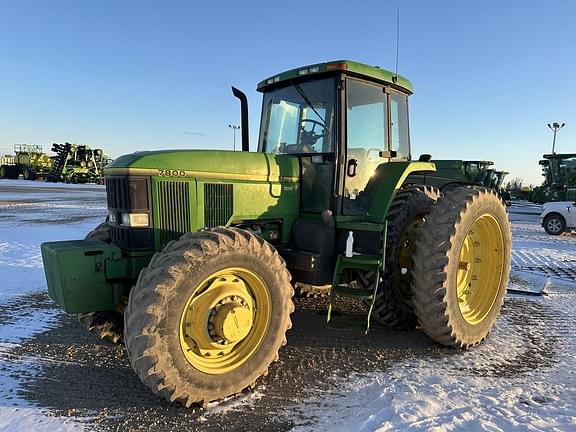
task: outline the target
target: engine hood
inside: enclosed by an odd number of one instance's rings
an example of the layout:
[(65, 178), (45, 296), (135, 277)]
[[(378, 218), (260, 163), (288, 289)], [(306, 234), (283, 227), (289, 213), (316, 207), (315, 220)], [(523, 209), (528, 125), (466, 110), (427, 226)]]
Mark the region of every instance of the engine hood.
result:
[(138, 175), (224, 179), (274, 181), (298, 181), (300, 170), (298, 158), (290, 155), (277, 155), (261, 153), (215, 150), (164, 150), (138, 152), (122, 156), (116, 159), (105, 168), (104, 174), (108, 176), (113, 175)]

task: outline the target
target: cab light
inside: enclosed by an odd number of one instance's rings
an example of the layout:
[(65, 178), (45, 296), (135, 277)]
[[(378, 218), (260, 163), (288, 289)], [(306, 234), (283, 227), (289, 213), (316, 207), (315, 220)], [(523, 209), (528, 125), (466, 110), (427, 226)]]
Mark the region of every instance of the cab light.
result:
[(345, 63), (332, 63), (326, 65), (326, 69), (327, 71), (342, 70), (346, 70), (348, 69), (348, 65)]
[(121, 222), (122, 226), (135, 227), (149, 227), (149, 215), (145, 213), (121, 213)]

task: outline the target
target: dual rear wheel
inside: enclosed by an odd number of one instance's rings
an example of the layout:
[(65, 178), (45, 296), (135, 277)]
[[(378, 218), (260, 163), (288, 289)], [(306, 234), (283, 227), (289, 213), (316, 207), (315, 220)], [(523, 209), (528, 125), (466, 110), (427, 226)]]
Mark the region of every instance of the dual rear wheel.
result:
[(511, 240), (510, 227), (504, 203), (496, 193), (490, 189), (479, 187), (458, 187), (439, 198), (419, 230), (412, 262), (411, 300), (414, 312), (423, 331), (434, 340), (443, 345), (467, 348), (477, 344), (486, 338), (498, 317), (508, 284), (511, 255)]
[(437, 190), (423, 187), (413, 187), (399, 192), (389, 212), (389, 230), (386, 259), (386, 269), (375, 304), (374, 317), (380, 324), (405, 329), (413, 328), (417, 325), (438, 343), (449, 346), (469, 347), (478, 344), (487, 336), (499, 313), (508, 283), (511, 254), (510, 228), (504, 203), (494, 191), (480, 187), (455, 187), (441, 197)]

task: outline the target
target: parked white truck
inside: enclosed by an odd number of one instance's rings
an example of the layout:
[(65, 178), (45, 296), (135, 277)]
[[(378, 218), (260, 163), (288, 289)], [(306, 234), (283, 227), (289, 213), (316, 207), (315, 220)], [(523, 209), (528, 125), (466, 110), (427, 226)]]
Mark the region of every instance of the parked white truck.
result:
[(551, 235), (559, 235), (567, 231), (576, 229), (576, 202), (566, 201), (561, 201), (559, 202), (548, 202), (543, 205), (540, 221), (546, 232)]

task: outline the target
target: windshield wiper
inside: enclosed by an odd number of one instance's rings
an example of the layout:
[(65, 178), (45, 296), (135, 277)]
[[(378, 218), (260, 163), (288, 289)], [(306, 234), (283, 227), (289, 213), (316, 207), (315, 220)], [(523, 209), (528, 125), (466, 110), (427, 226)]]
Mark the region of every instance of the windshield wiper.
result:
[(299, 94), (303, 99), (309, 108), (310, 107), (313, 111), (321, 121), (324, 128), (326, 128), (325, 118), (324, 120), (322, 117), (317, 111), (302, 89), (300, 85), (296, 83), (294, 86), (297, 91)]

